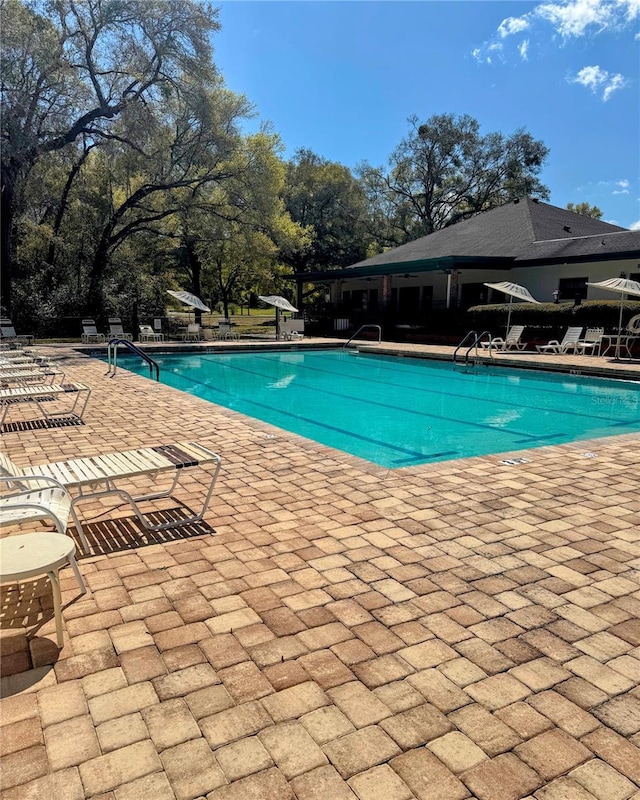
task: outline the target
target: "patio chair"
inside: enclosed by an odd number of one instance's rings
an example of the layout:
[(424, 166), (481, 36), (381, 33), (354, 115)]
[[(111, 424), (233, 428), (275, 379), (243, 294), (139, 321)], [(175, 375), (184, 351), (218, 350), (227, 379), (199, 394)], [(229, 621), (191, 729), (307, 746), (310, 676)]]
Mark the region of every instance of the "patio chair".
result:
[(575, 347), (575, 353), (586, 354), (587, 352), (600, 354), (603, 336), (604, 336), (604, 328), (587, 328), (584, 338), (577, 341)]
[(189, 323), (185, 332), (183, 332), (182, 337), (184, 341), (201, 341), (201, 326), (197, 323)]
[(0, 527), (11, 524), (40, 521), (51, 521), (59, 534), (66, 534), (70, 517), (72, 517), (82, 542), (83, 550), (88, 553), (89, 546), (74, 509), (71, 496), (57, 479), (39, 475), (23, 476), (17, 480), (12, 476), (0, 476), (0, 488), (6, 488), (7, 493), (0, 495)]
[(10, 319), (6, 318), (2, 318), (0, 321), (0, 340), (7, 343), (17, 343), (29, 346), (33, 343), (34, 335), (18, 335)]
[(143, 342), (149, 341), (153, 342), (164, 341), (164, 334), (155, 332), (150, 325), (139, 325), (140, 337), (140, 341)]
[[(0, 451), (0, 474), (13, 478), (13, 483), (19, 483), (21, 478), (33, 475), (42, 475), (56, 479), (68, 490), (77, 491), (72, 500), (73, 506), (83, 500), (116, 495), (130, 504), (140, 523), (146, 530), (157, 531), (195, 523), (202, 520), (210, 502), (221, 466), (220, 456), (207, 448), (195, 442), (182, 442), (177, 444), (150, 447), (91, 456), (21, 468), (14, 464), (6, 453)], [(200, 512), (179, 519), (156, 524), (142, 512), (138, 504), (142, 502), (170, 497), (178, 486), (181, 476), (191, 468), (214, 465), (209, 486)], [(135, 497), (120, 485), (121, 481), (147, 475), (152, 486), (157, 490), (157, 476), (164, 473), (174, 473), (170, 488)], [(79, 519), (78, 532), (83, 535)]]
[(19, 364), (10, 364), (0, 368), (0, 385), (6, 387), (11, 384), (46, 383), (46, 381), (64, 383), (64, 372), (60, 369), (52, 365), (40, 366), (33, 364), (17, 363)]
[[(0, 430), (4, 425), (9, 409), (14, 405), (31, 401), (43, 417), (48, 420), (57, 417), (74, 417), (81, 420), (86, 409), (91, 393), (90, 387), (83, 384), (70, 383), (66, 384), (38, 385), (25, 385), (0, 389)], [(53, 412), (47, 410), (45, 402), (74, 399), (70, 407), (68, 405)]]
[(568, 327), (561, 342), (557, 340), (552, 340), (544, 345), (537, 345), (537, 351), (541, 353), (547, 353), (564, 354), (571, 350), (576, 351), (576, 347), (582, 333), (582, 327)]
[(290, 319), (283, 323), (281, 328), (281, 332), (285, 340), (292, 340), (304, 338), (304, 319)]
[(109, 339), (117, 338), (132, 341), (134, 336), (130, 333), (124, 332), (121, 320), (122, 319), (115, 317), (108, 319), (109, 327)]
[(83, 331), (81, 335), (81, 343), (101, 343), (105, 342), (105, 335), (97, 331), (96, 322), (92, 319), (83, 319), (82, 321)]
[(218, 325), (218, 329), (215, 337), (219, 340), (239, 339), (239, 334), (232, 330), (231, 322), (227, 320), (219, 320)]
[(527, 344), (521, 340), (525, 325), (517, 325), (510, 328), (505, 338), (497, 337), (492, 338), (489, 342), (481, 342), (482, 349), (486, 349), (500, 351), (506, 351), (514, 349), (519, 350), (523, 350)]

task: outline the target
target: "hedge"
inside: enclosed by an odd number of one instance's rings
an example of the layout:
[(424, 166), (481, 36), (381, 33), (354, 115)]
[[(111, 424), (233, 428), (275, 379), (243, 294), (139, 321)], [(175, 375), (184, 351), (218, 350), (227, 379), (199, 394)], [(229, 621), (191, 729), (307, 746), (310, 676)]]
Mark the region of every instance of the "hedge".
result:
[[(614, 332), (618, 328), (620, 300), (605, 301), (599, 300), (586, 300), (577, 306), (573, 302), (557, 303), (512, 303), (511, 324), (525, 325), (532, 328), (559, 330), (569, 326), (602, 327), (607, 331)], [(470, 323), (470, 328), (496, 330), (505, 325), (509, 308), (508, 303), (473, 306), (467, 312)], [(623, 328), (632, 316), (640, 313), (640, 301), (625, 300), (623, 304)]]

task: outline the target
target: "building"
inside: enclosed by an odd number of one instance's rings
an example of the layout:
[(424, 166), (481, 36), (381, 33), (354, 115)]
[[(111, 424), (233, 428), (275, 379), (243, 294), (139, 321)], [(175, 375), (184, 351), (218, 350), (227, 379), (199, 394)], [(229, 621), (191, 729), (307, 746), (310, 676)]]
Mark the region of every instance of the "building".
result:
[(341, 270), (296, 275), (300, 303), (304, 282), (325, 283), (331, 301), (347, 311), (359, 312), (389, 310), (405, 322), (419, 321), (432, 309), (452, 308), (461, 309), (488, 302), (502, 302), (503, 296), (484, 287), (485, 282), (512, 281), (527, 287), (538, 301), (554, 302), (556, 291), (559, 300), (612, 299), (611, 294), (589, 287), (586, 283), (624, 275), (640, 281), (640, 231), (632, 231), (532, 199), (525, 198), (485, 212)]

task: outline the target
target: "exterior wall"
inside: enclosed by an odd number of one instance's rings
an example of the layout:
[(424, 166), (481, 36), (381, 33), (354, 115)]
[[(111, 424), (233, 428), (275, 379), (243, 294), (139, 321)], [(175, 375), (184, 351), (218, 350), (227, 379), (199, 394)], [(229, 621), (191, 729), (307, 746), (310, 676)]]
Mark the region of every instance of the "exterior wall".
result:
[[(616, 261), (589, 262), (578, 264), (515, 267), (510, 270), (472, 269), (464, 269), (458, 272), (459, 297), (464, 285), (508, 280), (525, 286), (539, 302), (553, 302), (553, 293), (558, 287), (558, 279), (565, 278), (586, 277), (589, 282), (596, 282), (619, 276), (622, 271), (627, 274), (640, 272), (640, 264), (636, 258)], [(445, 308), (447, 296), (447, 275), (443, 272), (433, 272), (417, 273), (406, 278), (402, 275), (390, 275), (392, 288), (416, 287), (433, 286), (433, 308)], [(369, 281), (346, 279), (340, 281), (342, 291), (378, 289), (378, 297), (382, 298), (382, 277), (376, 277)], [(600, 299), (611, 300), (616, 296), (612, 293), (588, 287), (588, 300)], [(339, 299), (336, 292), (335, 300)], [(332, 300), (334, 295), (332, 286)]]

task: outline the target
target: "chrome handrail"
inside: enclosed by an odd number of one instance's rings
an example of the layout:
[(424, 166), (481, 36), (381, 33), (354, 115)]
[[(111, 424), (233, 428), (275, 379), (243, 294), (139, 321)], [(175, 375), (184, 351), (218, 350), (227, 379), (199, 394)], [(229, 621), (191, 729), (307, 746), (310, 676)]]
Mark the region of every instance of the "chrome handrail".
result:
[(108, 374), (115, 376), (117, 368), (117, 359), (118, 345), (123, 344), (132, 352), (138, 355), (148, 364), (150, 371), (150, 378), (153, 378), (153, 367), (156, 371), (156, 381), (159, 381), (159, 365), (146, 353), (140, 348), (127, 339), (117, 338), (111, 338), (108, 344)]
[[(489, 340), (491, 343), (491, 333), (487, 330), (483, 331), (479, 334), (474, 330), (470, 330), (463, 338), (456, 348), (453, 355), (453, 364), (457, 363), (456, 361), (458, 352), (468, 341), (470, 337), (474, 337), (473, 341), (469, 346), (465, 354), (465, 365), (468, 364), (470, 350), (471, 351), (475, 346), (476, 350), (480, 341), (485, 334), (489, 336)], [(489, 346), (489, 351), (491, 355), (491, 349)]]
[(382, 329), (380, 325), (374, 324), (365, 324), (360, 326), (357, 331), (353, 334), (343, 346), (343, 350), (349, 345), (351, 341), (355, 339), (359, 333), (365, 329), (370, 328), (375, 328), (378, 332), (378, 343), (381, 343), (382, 337)]

